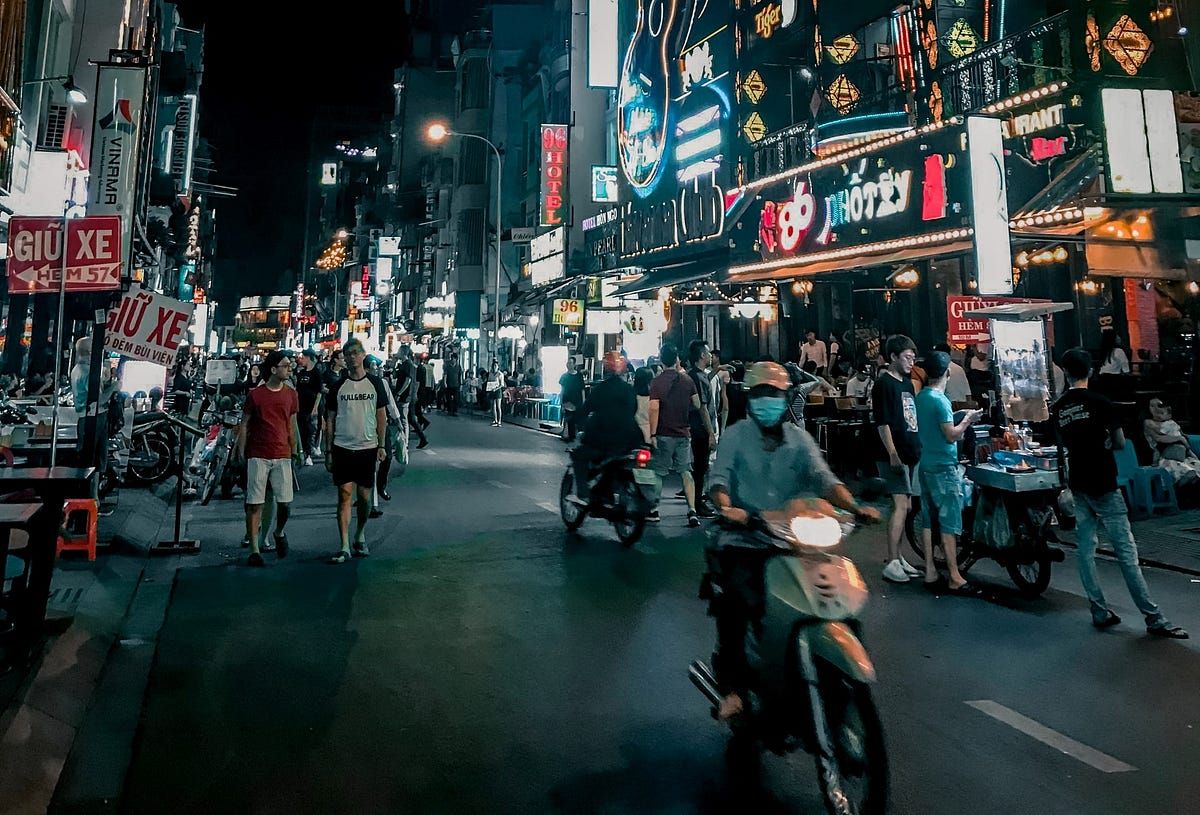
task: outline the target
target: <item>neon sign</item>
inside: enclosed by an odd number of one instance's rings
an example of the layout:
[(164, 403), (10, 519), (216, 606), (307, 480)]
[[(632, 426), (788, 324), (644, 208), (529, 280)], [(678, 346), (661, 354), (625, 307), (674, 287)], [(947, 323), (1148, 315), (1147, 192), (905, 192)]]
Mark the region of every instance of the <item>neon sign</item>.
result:
[(848, 187), (833, 194), (828, 198), (830, 217), (833, 227), (890, 217), (904, 212), (909, 205), (912, 176), (912, 170), (897, 171), (889, 168), (879, 173), (875, 179), (866, 180), (862, 177), (866, 171), (867, 159), (861, 159), (858, 171), (851, 174)]
[(563, 223), (567, 204), (566, 194), (569, 138), (567, 125), (550, 125), (542, 124), (541, 129), (542, 148), (541, 173), (541, 191), (540, 222), (541, 226), (555, 226)]
[(782, 23), (782, 5), (778, 3), (769, 3), (754, 15), (756, 34), (765, 39), (770, 39)]
[(656, 11), (655, 20), (650, 20), (649, 9), (652, 0), (638, 0), (634, 31), (623, 57), (618, 95), (617, 136), (620, 166), (633, 192), (642, 199), (652, 194), (660, 181), (668, 153), (668, 108), (670, 101), (669, 45), (673, 37), (676, 20), (677, 0), (655, 0)]
[(1065, 155), (1067, 150), (1066, 136), (1060, 136), (1055, 138), (1033, 137), (1030, 143), (1030, 158), (1035, 161), (1043, 161)]

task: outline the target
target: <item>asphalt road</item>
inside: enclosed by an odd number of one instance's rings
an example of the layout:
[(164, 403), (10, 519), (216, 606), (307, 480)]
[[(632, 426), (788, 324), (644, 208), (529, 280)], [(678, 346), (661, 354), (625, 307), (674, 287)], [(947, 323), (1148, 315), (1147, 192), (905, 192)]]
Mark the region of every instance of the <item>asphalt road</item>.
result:
[[(682, 502), (665, 501), (662, 521), (633, 551), (622, 550), (608, 526), (590, 519), (577, 537), (565, 534), (557, 514), (557, 487), (565, 459), (560, 440), (520, 428), (493, 429), (480, 420), (435, 418), (430, 449), (418, 452), (371, 531), (372, 557), (341, 567), (322, 562), (336, 547), (332, 489), (322, 468), (305, 469), (289, 532), (294, 555), (261, 571), (242, 566), (240, 505), (227, 501), (196, 509), (190, 529), (227, 557), (227, 565), (179, 571), (158, 647), (122, 808), (130, 812), (632, 813), (821, 812), (810, 758), (768, 758), (759, 779), (734, 778), (724, 769), (724, 734), (686, 677), (687, 662), (711, 652), (712, 627), (696, 594), (703, 540), (684, 526)], [(928, 815), (1184, 813), (1200, 811), (1199, 639), (1183, 643), (1147, 640), (1113, 563), (1101, 564), (1102, 579), (1125, 625), (1106, 633), (1093, 632), (1070, 554), (1043, 599), (1029, 602), (1006, 593), (998, 603), (931, 597), (917, 585), (896, 587), (879, 581), (882, 533), (872, 529), (848, 544), (875, 593), (864, 622), (880, 679), (877, 692), (891, 757), (893, 812)], [(1200, 636), (1199, 582), (1171, 572), (1151, 571), (1149, 583), (1168, 615)], [(1006, 587), (1007, 578), (983, 564), (973, 574)]]

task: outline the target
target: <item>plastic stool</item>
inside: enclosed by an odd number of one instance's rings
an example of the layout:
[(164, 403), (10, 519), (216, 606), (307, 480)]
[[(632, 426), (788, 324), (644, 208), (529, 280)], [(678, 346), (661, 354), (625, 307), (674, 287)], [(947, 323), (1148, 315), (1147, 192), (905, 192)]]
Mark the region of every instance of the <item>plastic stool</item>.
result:
[[(86, 551), (89, 561), (95, 561), (96, 557), (98, 517), (98, 505), (96, 500), (88, 498), (67, 499), (64, 504), (64, 527), (61, 531), (58, 538), (56, 556), (60, 556), (65, 551)], [(80, 512), (87, 514), (85, 531), (81, 534), (74, 534), (67, 531), (67, 526), (70, 520), (71, 515)]]

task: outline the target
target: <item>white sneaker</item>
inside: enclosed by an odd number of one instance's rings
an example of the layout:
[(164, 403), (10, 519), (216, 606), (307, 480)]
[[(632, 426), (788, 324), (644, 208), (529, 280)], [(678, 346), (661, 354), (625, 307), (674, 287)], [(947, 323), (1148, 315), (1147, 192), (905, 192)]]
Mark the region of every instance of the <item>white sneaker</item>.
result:
[(306, 456), (303, 462), (304, 466), (313, 466), (313, 460), (311, 456)]
[(911, 578), (921, 577), (924, 573), (916, 568), (909, 563), (901, 556), (898, 561), (906, 574)]
[(910, 578), (909, 574), (904, 569), (902, 563), (902, 559), (897, 559), (889, 562), (883, 569), (882, 575), (885, 580), (896, 583), (904, 583), (909, 582)]

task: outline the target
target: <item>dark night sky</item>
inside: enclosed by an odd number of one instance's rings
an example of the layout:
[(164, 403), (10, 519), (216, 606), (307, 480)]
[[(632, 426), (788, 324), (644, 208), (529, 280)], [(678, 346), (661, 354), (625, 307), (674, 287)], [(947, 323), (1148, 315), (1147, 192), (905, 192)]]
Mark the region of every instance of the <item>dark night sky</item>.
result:
[(365, 106), (377, 110), (381, 117), (390, 114), (392, 70), (404, 62), (409, 45), (403, 3), (353, 0), (306, 10), (295, 4), (193, 0), (179, 0), (184, 26), (206, 30), (205, 74), (201, 91), (201, 134), (215, 147), (216, 183), (240, 188), (237, 200), (217, 200), (218, 244), (213, 285), (225, 311), (242, 295), (290, 292), (292, 273), (301, 263), (309, 128), (317, 106)]

